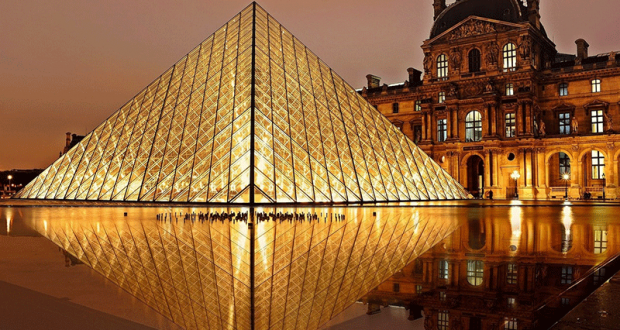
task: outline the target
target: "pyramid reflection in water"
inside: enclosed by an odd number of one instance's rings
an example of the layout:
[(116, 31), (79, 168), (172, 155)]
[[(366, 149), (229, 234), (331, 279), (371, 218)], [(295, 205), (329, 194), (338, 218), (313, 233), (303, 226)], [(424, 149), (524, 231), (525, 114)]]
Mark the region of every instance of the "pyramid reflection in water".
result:
[[(96, 208), (30, 208), (38, 220), (32, 225), (40, 233), (130, 293), (175, 322), (189, 329), (315, 329), (346, 308), (455, 230), (457, 223), (449, 211), (407, 208), (278, 209), (277, 212), (289, 212), (345, 215), (345, 221), (322, 220), (318, 221), (261, 222), (252, 230), (244, 222), (154, 221), (156, 209), (130, 209), (131, 217), (124, 217), (119, 209), (103, 210)], [(250, 237), (255, 236), (253, 247)]]
[(15, 196), (30, 199), (129, 201), (161, 201), (226, 203), (357, 202), (464, 199), (469, 196), (459, 184), (305, 46), (258, 5), (252, 4), (189, 53), (110, 117)]

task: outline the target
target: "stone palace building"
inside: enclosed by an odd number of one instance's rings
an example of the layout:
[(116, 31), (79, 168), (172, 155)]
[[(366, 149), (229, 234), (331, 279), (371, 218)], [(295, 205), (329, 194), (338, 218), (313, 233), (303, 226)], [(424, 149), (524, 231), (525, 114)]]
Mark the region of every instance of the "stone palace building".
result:
[(407, 82), (391, 85), (381, 84), (379, 77), (368, 75), (368, 85), (358, 92), (384, 114), (475, 196), (488, 196), (491, 191), (496, 198), (520, 197), (526, 199), (570, 198), (581, 198), (588, 193), (594, 198), (616, 198), (618, 191), (620, 147), (620, 96), (620, 55), (613, 52), (591, 56), (588, 52), (588, 43), (582, 39), (576, 40), (577, 55), (559, 53), (541, 23), (538, 0), (459, 0), (447, 7), (445, 0), (434, 0), (435, 18), (429, 37), (421, 46), (424, 53), (424, 73), (409, 67)]

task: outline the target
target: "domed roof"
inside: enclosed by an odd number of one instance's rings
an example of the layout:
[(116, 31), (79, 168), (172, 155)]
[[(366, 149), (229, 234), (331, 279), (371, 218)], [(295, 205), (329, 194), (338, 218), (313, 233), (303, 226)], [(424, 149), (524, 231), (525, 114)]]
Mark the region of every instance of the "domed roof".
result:
[(434, 38), (470, 16), (476, 16), (514, 23), (522, 22), (522, 9), (525, 10), (516, 0), (457, 0), (457, 2), (453, 3), (438, 16), (432, 28), (430, 38)]

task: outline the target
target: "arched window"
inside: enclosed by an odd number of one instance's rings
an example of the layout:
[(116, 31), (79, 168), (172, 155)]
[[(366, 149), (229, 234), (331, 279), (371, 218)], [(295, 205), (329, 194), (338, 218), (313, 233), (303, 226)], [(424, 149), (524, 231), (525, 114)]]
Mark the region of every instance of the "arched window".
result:
[(448, 76), (448, 62), (447, 57), (445, 54), (441, 54), (437, 59), (437, 74), (438, 78), (447, 78)]
[(595, 180), (600, 180), (605, 178), (605, 159), (604, 154), (596, 150), (592, 150), (592, 179)]
[(503, 51), (503, 65), (504, 71), (514, 71), (516, 68), (516, 48), (514, 44), (513, 43), (509, 43), (504, 46)]
[(476, 286), (481, 285), (483, 281), (484, 269), (484, 265), (482, 261), (476, 260), (467, 260), (467, 281), (472, 285)]
[(476, 142), (482, 140), (482, 121), (481, 114), (477, 111), (472, 111), (467, 114), (466, 119), (466, 142)]
[(480, 67), (481, 59), (480, 60), (481, 55), (479, 50), (477, 49), (472, 49), (469, 53), (468, 57), (469, 59), (469, 72), (471, 73), (478, 72), (480, 71)]
[(570, 167), (570, 159), (568, 155), (563, 152), (559, 152), (559, 169), (560, 179), (563, 179), (565, 173), (570, 175), (571, 170)]

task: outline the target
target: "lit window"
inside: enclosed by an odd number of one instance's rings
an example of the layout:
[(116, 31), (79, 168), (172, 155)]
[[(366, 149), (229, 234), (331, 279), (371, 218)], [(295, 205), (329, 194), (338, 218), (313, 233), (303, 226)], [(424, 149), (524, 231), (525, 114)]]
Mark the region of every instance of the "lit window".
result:
[(442, 78), (444, 79), (448, 77), (448, 62), (447, 57), (444, 53), (437, 58), (437, 74), (438, 78)]
[(563, 179), (564, 174), (570, 174), (571, 170), (570, 169), (570, 159), (568, 155), (563, 152), (560, 152), (559, 157), (559, 169), (560, 179)]
[(570, 127), (571, 121), (571, 117), (570, 113), (566, 112), (568, 113), (560, 113), (559, 116), (559, 133), (567, 135), (571, 133), (571, 129)]
[(570, 304), (570, 299), (568, 298), (561, 298), (561, 304), (564, 306), (569, 306)]
[(592, 179), (597, 180), (604, 179), (605, 161), (604, 155), (600, 152), (596, 150), (592, 150)]
[(399, 103), (393, 103), (392, 106), (392, 110), (394, 114), (398, 114), (399, 112)]
[(607, 230), (604, 230), (601, 228), (594, 230), (594, 253), (596, 254), (600, 254), (606, 251), (607, 249)]
[(601, 80), (599, 79), (595, 79), (591, 81), (592, 91), (592, 93), (597, 93), (601, 92)]
[(517, 318), (510, 318), (506, 317), (505, 320), (504, 330), (518, 330)]
[(397, 292), (396, 293), (400, 292), (400, 287), (399, 283), (393, 283), (393, 292)]
[(466, 142), (476, 142), (482, 140), (482, 121), (481, 114), (477, 111), (472, 111), (467, 114), (466, 119)]
[(509, 307), (514, 307), (516, 304), (516, 298), (507, 298), (507, 303)]
[(513, 43), (509, 43), (504, 46), (503, 51), (503, 64), (504, 71), (514, 71), (516, 67), (516, 48), (514, 44)]
[(508, 264), (507, 273), (507, 283), (510, 284), (517, 284), (518, 273), (518, 269), (516, 264)]
[(447, 299), (447, 293), (444, 291), (440, 291), (439, 294), (440, 301), (445, 302)]
[(561, 278), (561, 284), (571, 284), (573, 279), (573, 267), (571, 266), (564, 266), (562, 267)]
[(440, 260), (439, 263), (439, 278), (442, 279), (448, 279), (449, 268), (447, 260)]
[(559, 86), (559, 95), (562, 96), (567, 96), (568, 94), (568, 84), (566, 83), (561, 83)]
[(415, 100), (415, 111), (421, 111), (422, 109), (422, 104), (421, 100), (417, 100), (416, 102)]
[(482, 261), (474, 260), (468, 260), (467, 263), (467, 279), (470, 284), (476, 286), (480, 285), (483, 281), (484, 269), (484, 265)]
[(513, 96), (514, 94), (514, 85), (511, 83), (507, 83), (505, 87), (505, 92), (506, 96)]
[(444, 103), (445, 101), (446, 95), (445, 97), (445, 92), (439, 92), (438, 97), (438, 103)]
[(516, 136), (516, 114), (514, 113), (506, 113), (505, 118), (506, 138), (511, 138)]
[(592, 110), (591, 113), (592, 133), (603, 133), (604, 131), (604, 123), (603, 110)]
[(448, 330), (449, 328), (449, 312), (446, 310), (442, 311), (441, 310), (438, 314), (438, 321), (437, 326), (438, 330)]
[(480, 71), (480, 67), (481, 59), (480, 61), (481, 56), (480, 51), (477, 49), (472, 49), (469, 53), (468, 58), (469, 56), (469, 72), (474, 73), (474, 72), (478, 72)]
[(441, 119), (437, 122), (438, 142), (445, 142), (447, 139), (447, 119)]
[(416, 294), (422, 294), (422, 290), (423, 290), (421, 285), (416, 285)]

